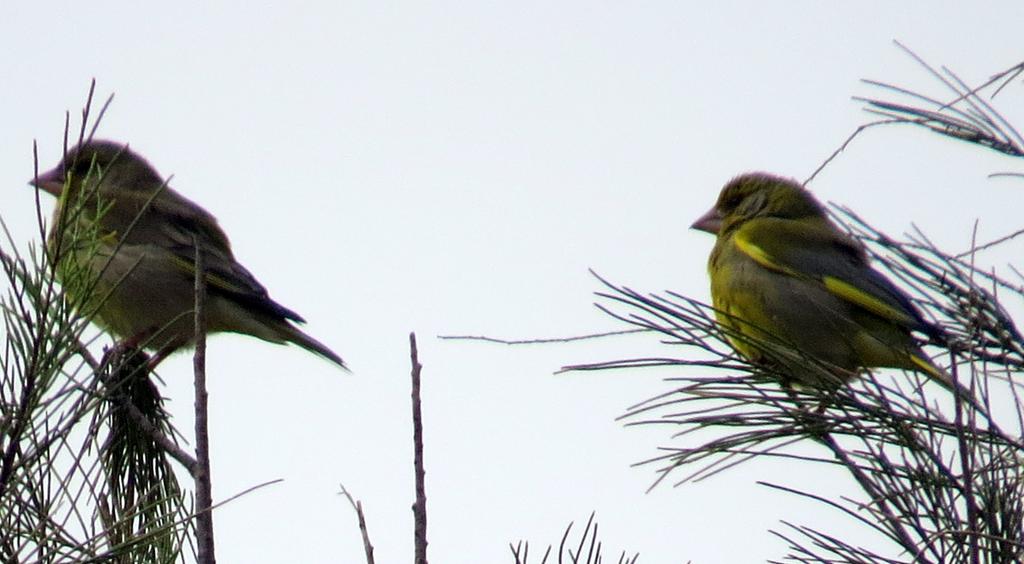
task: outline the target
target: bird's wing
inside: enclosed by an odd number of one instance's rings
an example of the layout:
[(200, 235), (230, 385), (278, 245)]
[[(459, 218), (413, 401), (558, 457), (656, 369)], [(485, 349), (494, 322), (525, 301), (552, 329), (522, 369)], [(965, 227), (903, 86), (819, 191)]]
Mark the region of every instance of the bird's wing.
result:
[(774, 271), (820, 283), (832, 294), (873, 314), (905, 327), (930, 333), (934, 330), (920, 315), (907, 296), (889, 280), (870, 266), (865, 252), (859, 243), (839, 231), (825, 220), (812, 222), (775, 218), (761, 218), (745, 222), (734, 234), (734, 243), (739, 250), (762, 266)]
[(272, 315), (301, 323), (305, 320), (296, 313), (272, 300), (267, 291), (250, 272), (235, 260), (227, 237), (211, 213), (167, 187), (154, 197), (150, 194), (117, 194), (117, 200), (101, 221), (108, 227), (120, 227), (122, 245), (152, 245), (171, 251), (176, 267), (187, 277), (194, 278), (196, 244), (201, 245), (204, 261), (204, 279), (210, 291), (226, 296), (246, 306)]

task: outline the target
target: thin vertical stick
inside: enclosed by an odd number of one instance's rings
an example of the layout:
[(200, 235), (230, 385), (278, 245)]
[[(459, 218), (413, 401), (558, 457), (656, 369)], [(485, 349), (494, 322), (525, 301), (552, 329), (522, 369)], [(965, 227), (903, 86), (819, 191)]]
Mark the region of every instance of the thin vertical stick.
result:
[(202, 250), (198, 237), (193, 237), (195, 248), (195, 346), (194, 363), (196, 456), (198, 463), (194, 477), (196, 484), (198, 561), (202, 564), (215, 564), (214, 540), (212, 510), (212, 494), (209, 449), (208, 422), (208, 394), (206, 386), (205, 359), (206, 346), (205, 335), (206, 324), (204, 307), (205, 297), (205, 282)]
[(340, 493), (346, 497), (355, 511), (357, 516), (358, 525), (362, 538), (366, 560), (366, 564), (375, 564), (374, 555), (374, 548), (370, 540), (361, 501), (356, 501), (342, 484)]
[(426, 550), (427, 544), (426, 526), (427, 522), (423, 454), (423, 444), (420, 387), (421, 364), (419, 363), (415, 333), (410, 333), (410, 343), (412, 370), (412, 412), (414, 431), (414, 459), (416, 499), (412, 508), (414, 513), (414, 528), (415, 564), (427, 564)]

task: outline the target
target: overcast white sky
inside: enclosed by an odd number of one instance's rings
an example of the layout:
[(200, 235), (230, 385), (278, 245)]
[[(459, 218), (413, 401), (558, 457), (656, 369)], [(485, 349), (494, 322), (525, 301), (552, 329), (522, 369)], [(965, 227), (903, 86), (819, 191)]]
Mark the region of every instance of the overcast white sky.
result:
[[(363, 553), (353, 513), (336, 492), (342, 482), (363, 501), (379, 562), (411, 561), (412, 483), (407, 334), (417, 331), (424, 371), (430, 558), (439, 563), (510, 562), (509, 541), (556, 542), (566, 524), (596, 510), (606, 550), (639, 551), (645, 563), (757, 561), (784, 555), (785, 544), (767, 532), (784, 520), (850, 529), (851, 523), (820, 507), (756, 485), (759, 479), (806, 486), (820, 480), (822, 493), (851, 493), (846, 480), (787, 462), (751, 463), (703, 483), (647, 492), (654, 468), (629, 466), (674, 443), (665, 428), (626, 428), (613, 420), (630, 405), (669, 389), (660, 371), (552, 375), (563, 364), (621, 358), (650, 351), (649, 338), (524, 348), (436, 340), (436, 335), (462, 333), (521, 338), (570, 335), (620, 328), (590, 305), (598, 285), (586, 269), (640, 289), (708, 297), (705, 260), (713, 239), (686, 227), (713, 203), (721, 185), (736, 173), (760, 169), (804, 179), (867, 117), (850, 96), (879, 94), (857, 81), (874, 77), (942, 95), (936, 84), (891, 42), (895, 38), (974, 84), (1024, 58), (1019, 39), (1024, 7), (1018, 0), (988, 3), (662, 2), (211, 2), (146, 7), (100, 2), (9, 2), (0, 19), (0, 211), (22, 244), (34, 238), (31, 147), (36, 139), (44, 170), (58, 162), (65, 109), (76, 117), (94, 76), (99, 98), (117, 94), (98, 136), (129, 142), (181, 191), (219, 217), (241, 260), (279, 301), (307, 317), (309, 332), (338, 351), (355, 370), (351, 376), (298, 349), (235, 336), (215, 336), (209, 349), (214, 497), (219, 500), (271, 478), (285, 481), (233, 502), (214, 515), (221, 562), (360, 562)], [(1022, 168), (998, 155), (902, 127), (864, 134), (810, 186), (821, 198), (850, 205), (877, 226), (898, 235), (914, 222), (950, 251), (967, 249), (975, 219), (983, 241), (1020, 227), (1021, 181), (986, 179), (988, 173)], [(160, 367), (171, 412), (182, 431), (191, 430), (192, 392), (190, 357), (180, 354)], [(1010, 118), (1024, 124), (1019, 81), (996, 99)], [(1023, 250), (1019, 244), (987, 259), (1000, 269)]]

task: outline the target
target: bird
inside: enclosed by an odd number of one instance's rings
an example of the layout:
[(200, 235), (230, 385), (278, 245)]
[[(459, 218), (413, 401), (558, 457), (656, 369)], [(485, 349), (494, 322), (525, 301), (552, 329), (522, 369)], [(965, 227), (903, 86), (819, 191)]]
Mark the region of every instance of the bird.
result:
[(299, 314), (274, 301), (256, 278), (236, 260), (228, 238), (213, 215), (169, 186), (152, 165), (123, 142), (89, 139), (69, 149), (56, 167), (31, 179), (29, 184), (58, 198), (47, 243), (51, 256), (57, 257), (56, 274), (71, 302), (103, 329), (130, 344), (155, 352), (151, 366), (175, 351), (195, 344), (194, 305), (196, 250), (201, 249), (206, 291), (204, 305), (207, 333), (230, 332), (248, 335), (274, 343), (293, 343), (347, 370), (345, 362), (334, 351), (296, 327), (305, 321)]
[[(733, 348), (750, 362), (771, 364), (783, 374), (784, 383), (819, 389), (836, 389), (870, 368), (889, 367), (919, 372), (953, 392), (959, 394), (955, 381), (923, 352), (915, 333), (938, 339), (942, 331), (924, 318), (907, 295), (872, 265), (862, 244), (836, 227), (818, 200), (797, 181), (759, 171), (736, 176), (724, 186), (714, 206), (690, 227), (717, 236), (707, 264), (715, 315)], [(778, 347), (798, 351), (798, 355), (776, 354)]]

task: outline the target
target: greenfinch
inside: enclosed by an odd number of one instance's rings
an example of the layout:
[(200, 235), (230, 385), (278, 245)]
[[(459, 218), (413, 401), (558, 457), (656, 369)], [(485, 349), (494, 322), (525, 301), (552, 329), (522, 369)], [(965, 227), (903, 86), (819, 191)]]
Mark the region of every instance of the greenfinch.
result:
[[(770, 353), (766, 343), (792, 348), (805, 358), (780, 361), (788, 383), (817, 388), (833, 389), (871, 367), (888, 367), (919, 371), (955, 393), (956, 388), (951, 378), (925, 355), (912, 335), (915, 330), (934, 337), (940, 333), (924, 319), (905, 293), (870, 265), (864, 248), (830, 221), (824, 207), (796, 181), (762, 173), (740, 175), (726, 184), (713, 208), (695, 222), (692, 227), (718, 236), (708, 262), (712, 299), (718, 321), (728, 330), (731, 345), (749, 361), (779, 364), (780, 355)], [(826, 371), (806, 360), (810, 358), (824, 364)]]
[[(337, 354), (296, 327), (304, 318), (270, 298), (265, 288), (234, 257), (227, 236), (210, 213), (172, 189), (146, 160), (129, 150), (125, 144), (91, 139), (69, 150), (57, 167), (33, 179), (29, 183), (58, 198), (49, 239), (50, 252), (58, 256), (57, 272), (72, 302), (84, 311), (92, 311), (92, 319), (104, 329), (134, 345), (156, 351), (155, 361), (195, 341), (194, 300), (196, 246), (200, 247), (204, 263), (206, 332), (237, 332), (275, 343), (294, 343), (344, 368), (345, 364)], [(73, 241), (72, 233), (91, 233), (88, 241)], [(71, 272), (79, 273), (76, 283), (70, 283)]]

